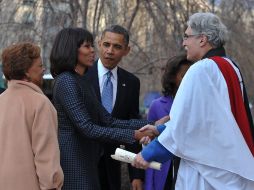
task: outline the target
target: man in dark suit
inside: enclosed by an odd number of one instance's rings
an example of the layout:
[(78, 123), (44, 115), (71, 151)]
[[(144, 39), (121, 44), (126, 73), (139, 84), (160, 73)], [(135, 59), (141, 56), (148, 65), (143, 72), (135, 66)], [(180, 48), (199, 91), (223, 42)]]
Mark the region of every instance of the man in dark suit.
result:
[[(130, 119), (139, 118), (139, 102), (140, 82), (138, 78), (129, 72), (117, 66), (123, 57), (127, 55), (130, 51), (129, 42), (129, 35), (127, 30), (118, 25), (113, 25), (104, 30), (98, 43), (99, 55), (99, 59), (88, 72), (88, 76), (93, 84), (95, 90), (98, 98), (101, 101), (103, 86), (106, 80), (106, 74), (111, 70), (111, 81), (113, 85), (113, 94), (112, 111), (111, 113), (113, 117), (121, 119)], [(121, 190), (121, 167), (120, 162), (114, 160), (109, 156), (115, 152), (115, 149), (120, 146), (116, 144), (104, 144), (104, 153), (100, 161), (100, 168), (99, 166), (100, 174), (101, 186), (103, 190)], [(133, 190), (142, 190), (142, 181), (144, 177), (144, 171), (136, 169), (129, 165), (129, 173)], [(128, 147), (126, 144), (126, 149), (133, 152), (138, 152), (141, 148), (139, 144)]]

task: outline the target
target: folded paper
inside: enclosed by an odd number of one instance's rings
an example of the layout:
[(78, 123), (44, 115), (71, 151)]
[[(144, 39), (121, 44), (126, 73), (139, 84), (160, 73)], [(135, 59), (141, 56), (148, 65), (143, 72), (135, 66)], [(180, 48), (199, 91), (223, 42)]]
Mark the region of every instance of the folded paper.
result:
[[(132, 163), (133, 162), (136, 155), (136, 154), (119, 148), (117, 148), (114, 155), (111, 155), (112, 158), (116, 160), (128, 163)], [(149, 167), (150, 168), (158, 170), (162, 169), (161, 168), (161, 163), (155, 162), (150, 162)]]

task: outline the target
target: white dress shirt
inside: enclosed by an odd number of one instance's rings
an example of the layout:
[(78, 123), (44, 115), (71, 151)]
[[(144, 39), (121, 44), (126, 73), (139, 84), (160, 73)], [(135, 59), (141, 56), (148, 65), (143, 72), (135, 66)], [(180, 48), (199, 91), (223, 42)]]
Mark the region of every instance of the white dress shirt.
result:
[[(97, 67), (98, 71), (98, 75), (100, 91), (100, 94), (102, 94), (103, 86), (107, 76), (106, 75), (106, 74), (109, 70), (103, 66), (103, 65), (100, 59), (99, 58)], [(113, 99), (112, 104), (113, 102), (112, 108), (114, 108), (115, 100), (116, 100), (117, 86), (117, 69), (119, 68), (115, 67), (114, 69), (110, 70), (112, 73), (111, 81), (113, 85)]]

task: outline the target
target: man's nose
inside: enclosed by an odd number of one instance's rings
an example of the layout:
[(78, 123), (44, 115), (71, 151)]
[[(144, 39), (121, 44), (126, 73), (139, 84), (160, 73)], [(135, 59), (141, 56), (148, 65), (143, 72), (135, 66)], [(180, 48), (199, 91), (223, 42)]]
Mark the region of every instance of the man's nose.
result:
[(109, 54), (113, 53), (113, 46), (109, 46), (107, 49), (107, 53), (111, 53)]

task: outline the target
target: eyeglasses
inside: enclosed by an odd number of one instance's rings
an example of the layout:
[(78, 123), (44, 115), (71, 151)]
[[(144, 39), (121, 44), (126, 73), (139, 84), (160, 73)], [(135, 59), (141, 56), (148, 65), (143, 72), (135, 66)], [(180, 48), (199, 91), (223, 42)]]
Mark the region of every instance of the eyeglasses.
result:
[(200, 36), (202, 34), (191, 34), (193, 35), (184, 34), (182, 38), (184, 39), (182, 40), (187, 40), (189, 38), (196, 36)]

